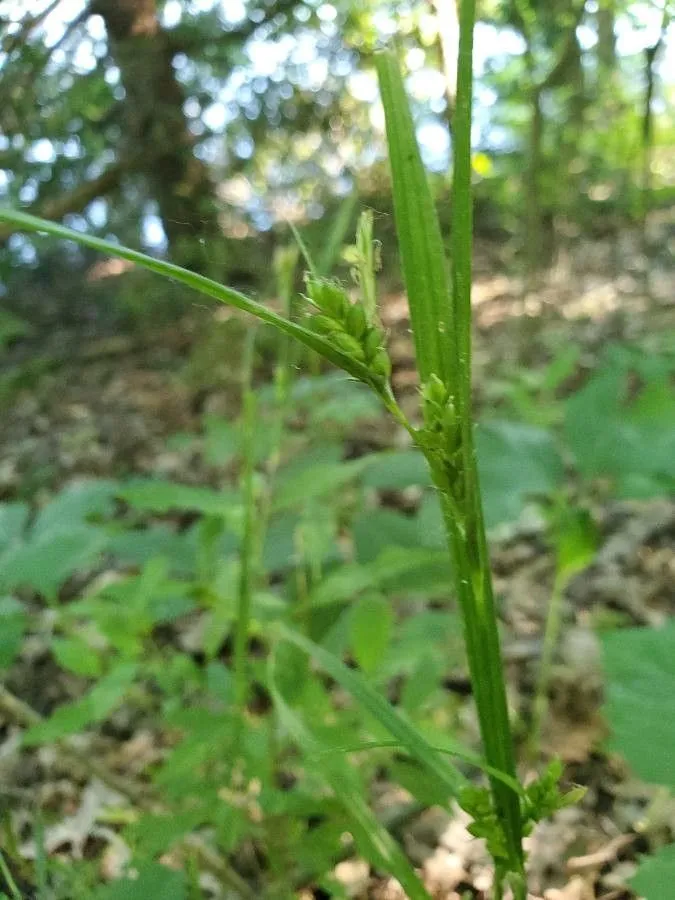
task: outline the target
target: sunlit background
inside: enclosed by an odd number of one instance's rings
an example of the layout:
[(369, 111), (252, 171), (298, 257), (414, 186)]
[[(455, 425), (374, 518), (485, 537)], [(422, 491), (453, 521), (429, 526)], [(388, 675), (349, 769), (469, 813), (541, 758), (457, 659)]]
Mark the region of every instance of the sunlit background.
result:
[[(429, 3), (301, 3), (276, 5), (235, 0), (181, 2), (158, 3), (159, 21), (167, 39), (177, 38), (171, 64), (184, 93), (183, 113), (195, 141), (194, 154), (212, 167), (227, 229), (236, 235), (268, 230), (281, 218), (320, 218), (326, 210), (326, 195), (348, 195), (355, 182), (383, 159), (383, 120), (370, 53), (398, 33), (408, 72), (408, 88), (417, 105), (417, 132), (429, 170), (445, 174), (452, 154), (447, 115), (447, 85), (439, 51), (439, 16)], [(118, 113), (126, 101), (120, 70), (109, 47), (104, 18), (93, 11), (97, 5), (75, 0), (41, 3), (6, 0), (0, 4), (4, 36), (0, 67), (5, 109), (0, 115), (0, 198), (30, 206), (58, 191), (70, 191), (83, 179), (96, 178), (119, 159), (125, 137)], [(501, 173), (500, 162), (521, 150), (525, 139), (528, 96), (524, 77), (526, 40), (509, 21), (508, 4), (483, 4), (476, 30), (476, 100), (474, 140), (477, 176), (487, 178)], [(609, 143), (626, 140), (625, 121), (632, 111), (638, 116), (644, 87), (641, 73), (645, 49), (657, 43), (665, 15), (658, 3), (616, 4), (614, 28), (617, 69), (614, 97), (599, 105), (593, 94), (597, 77), (598, 1), (588, 0), (575, 31), (586, 81), (584, 91), (596, 104), (583, 128), (596, 129), (600, 120), (618, 133)], [(128, 182), (121, 190), (136, 213), (144, 245), (166, 250), (166, 233), (155, 197), (132, 196), (139, 186)], [(103, 194), (67, 216), (71, 226), (118, 233), (114, 207), (121, 203)], [(664, 116), (675, 78), (675, 51), (666, 36), (655, 67), (665, 86), (651, 99), (655, 116)], [(556, 52), (556, 39), (544, 30), (533, 38), (534, 63), (544, 74)], [(566, 114), (566, 99), (553, 92), (544, 98), (545, 112), (553, 121)], [(12, 239), (24, 263), (35, 254), (29, 240)], [(610, 194), (620, 185), (586, 185), (587, 190)], [(26, 39), (21, 51), (10, 44), (17, 35)], [(615, 124), (604, 115), (611, 106), (617, 117)]]

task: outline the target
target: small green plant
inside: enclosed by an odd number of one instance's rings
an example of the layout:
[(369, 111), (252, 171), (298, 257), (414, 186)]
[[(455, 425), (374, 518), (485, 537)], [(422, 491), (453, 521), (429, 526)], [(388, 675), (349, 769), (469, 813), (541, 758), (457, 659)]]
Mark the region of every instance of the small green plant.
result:
[[(376, 258), (370, 216), (362, 217), (352, 255), (360, 297), (354, 304), (342, 286), (318, 274), (310, 259), (306, 287), (306, 313), (300, 321), (274, 312), (242, 294), (179, 267), (18, 212), (0, 209), (0, 219), (18, 227), (52, 234), (128, 260), (255, 316), (319, 354), (373, 391), (423, 455), (439, 499), (463, 623), (467, 657), (482, 736), (490, 790), (467, 788), (465, 777), (362, 676), (349, 670), (336, 655), (312, 639), (312, 622), (323, 590), (329, 605), (358, 593), (365, 595), (351, 622), (351, 644), (364, 669), (374, 671), (378, 661), (364, 654), (363, 630), (375, 615), (387, 616), (376, 588), (392, 574), (393, 561), (381, 560), (328, 589), (316, 553), (307, 552), (309, 577), (297, 583), (299, 617), (290, 624), (273, 621), (270, 632), (276, 639), (268, 676), (255, 669), (246, 654), (253, 619), (265, 618), (264, 596), (255, 585), (257, 499), (253, 455), (255, 402), (249, 385), (245, 390), (243, 494), (232, 511), (227, 494), (152, 482), (127, 487), (121, 494), (128, 502), (166, 508), (187, 503), (208, 515), (197, 536), (199, 564), (206, 573), (199, 596), (212, 604), (212, 625), (218, 640), (206, 641), (212, 689), (221, 700), (234, 699), (235, 718), (244, 716), (253, 678), (261, 678), (273, 697), (281, 726), (308, 757), (338, 743), (335, 730), (319, 734), (306, 721), (323, 721), (328, 705), (325, 689), (307, 678), (294, 686), (286, 666), (306, 666), (307, 656), (328, 672), (431, 779), (439, 803), (457, 796), (474, 818), (473, 832), (486, 837), (495, 862), (495, 899), (500, 900), (508, 884), (518, 900), (527, 896), (522, 837), (533, 822), (577, 797), (559, 795), (555, 766), (525, 790), (518, 784), (502, 666), (477, 463), (471, 403), (471, 277), (472, 227), (470, 147), (474, 0), (463, 0), (454, 137), (452, 260), (451, 278), (397, 60), (391, 52), (380, 53), (377, 64), (385, 113), (399, 245), (408, 297), (420, 384), (421, 425), (408, 420), (398, 405), (390, 386), (391, 365), (377, 314), (375, 291)], [(95, 611), (116, 657), (102, 662), (100, 682), (81, 700), (33, 727), (26, 738), (33, 743), (64, 736), (109, 713), (149, 662), (142, 659), (144, 644), (155, 624), (192, 610), (196, 593), (175, 582), (166, 563), (149, 561), (140, 575), (108, 588), (68, 612), (70, 616)], [(274, 786), (268, 760), (274, 759), (279, 731), (265, 722), (242, 730), (235, 722), (236, 748), (246, 761), (245, 780), (234, 778), (220, 750), (233, 734), (232, 714), (216, 709), (197, 720), (189, 708), (173, 709), (169, 722), (191, 731), (191, 739), (171, 757), (159, 777), (177, 800), (200, 796), (201, 805), (185, 808), (172, 822), (176, 838), (214, 818), (204, 780), (210, 774), (209, 792), (224, 778), (233, 799), (219, 833), (226, 848), (251, 825), (249, 807), (257, 802), (245, 785), (261, 784), (267, 808), (280, 814), (288, 801)], [(365, 803), (359, 773), (338, 758), (321, 766), (321, 775), (334, 789), (336, 805), (363, 853), (397, 877), (412, 900), (428, 898), (408, 860)], [(333, 489), (352, 480), (367, 464), (356, 460), (351, 465), (322, 463), (311, 480), (278, 482), (272, 502), (279, 511), (303, 489), (316, 496), (327, 483)], [(231, 516), (240, 541), (239, 578), (216, 561), (218, 543)], [(270, 846), (270, 868), (283, 874), (290, 845), (297, 851), (304, 834), (280, 835)], [(234, 685), (215, 658), (234, 622)], [(181, 678), (185, 692), (195, 675), (187, 661), (169, 671), (155, 658), (154, 673), (161, 680)], [(299, 717), (289, 703), (288, 691), (303, 693), (306, 718)], [(134, 628), (123, 629), (119, 609), (134, 609)], [(137, 842), (153, 846), (151, 828), (138, 829)], [(282, 373), (279, 397), (283, 404), (289, 384)], [(341, 746), (350, 726), (340, 723)]]
[[(645, 628), (623, 629), (607, 633), (602, 640), (606, 690), (605, 714), (612, 731), (610, 748), (622, 754), (635, 774), (648, 784), (658, 785), (672, 808), (675, 786), (675, 769), (672, 749), (675, 742), (675, 701), (672, 690), (675, 674), (673, 648), (675, 640), (675, 625), (672, 621), (661, 628)], [(667, 900), (672, 894), (672, 881), (675, 870), (675, 844), (667, 844), (650, 856), (644, 857), (631, 881), (633, 889), (648, 900)], [(648, 832), (653, 810), (648, 808), (644, 816), (643, 830)], [(658, 794), (652, 805), (655, 810), (659, 804)]]

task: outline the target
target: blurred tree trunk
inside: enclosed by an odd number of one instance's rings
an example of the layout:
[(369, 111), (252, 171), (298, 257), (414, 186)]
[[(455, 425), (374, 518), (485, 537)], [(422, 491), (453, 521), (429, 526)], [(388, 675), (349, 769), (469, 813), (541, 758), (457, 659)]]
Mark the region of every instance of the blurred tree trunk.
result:
[(606, 73), (614, 73), (616, 65), (615, 13), (615, 5), (614, 0), (601, 0), (596, 14), (598, 34), (597, 57), (600, 68)]
[(656, 64), (664, 44), (670, 22), (669, 10), (666, 4), (663, 11), (660, 31), (655, 43), (644, 49), (644, 65), (645, 89), (643, 103), (641, 131), (641, 151), (642, 161), (640, 211), (640, 221), (644, 286), (646, 293), (650, 296), (650, 261), (651, 251), (649, 239), (648, 222), (649, 214), (652, 203), (652, 174), (654, 139), (654, 126), (653, 103), (657, 77)]
[(525, 241), (526, 291), (536, 288), (536, 275), (548, 262), (545, 256), (544, 226), (541, 199), (541, 177), (543, 166), (543, 152), (542, 148), (544, 125), (544, 119), (542, 107), (542, 91), (536, 85), (531, 92), (530, 105), (530, 118), (524, 179), (525, 193)]
[[(543, 147), (546, 124), (544, 113), (544, 98), (547, 92), (563, 87), (572, 87), (571, 100), (568, 110), (575, 118), (577, 128), (582, 121), (585, 103), (581, 62), (581, 49), (575, 32), (583, 13), (584, 5), (583, 1), (577, 5), (571, 4), (567, 14), (558, 25), (557, 54), (548, 72), (542, 75), (539, 70), (535, 33), (537, 22), (533, 9), (525, 4), (515, 4), (515, 23), (525, 41), (525, 64), (527, 73), (529, 110), (529, 125), (524, 176), (524, 187), (526, 207), (524, 236), (525, 288), (526, 292), (537, 288), (539, 272), (552, 261), (555, 243), (552, 191), (548, 191), (547, 210), (542, 200), (544, 194), (542, 177), (546, 163)], [(564, 154), (558, 152), (555, 159), (558, 164), (564, 160)]]
[(194, 139), (183, 111), (184, 94), (173, 67), (173, 51), (159, 23), (156, 0), (94, 0), (90, 11), (103, 17), (109, 38), (111, 54), (119, 67), (125, 92), (124, 105), (125, 139), (131, 152), (140, 156), (137, 170), (143, 174), (152, 196), (156, 201), (173, 260), (193, 268), (205, 269), (205, 258), (200, 239), (209, 242), (220, 236), (213, 184), (207, 166), (193, 154)]

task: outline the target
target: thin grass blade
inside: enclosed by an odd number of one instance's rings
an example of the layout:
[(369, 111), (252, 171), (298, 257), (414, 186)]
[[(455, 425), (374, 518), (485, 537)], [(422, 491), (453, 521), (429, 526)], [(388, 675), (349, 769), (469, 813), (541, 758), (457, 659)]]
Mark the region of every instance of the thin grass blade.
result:
[(439, 224), (431, 192), (415, 135), (414, 125), (397, 59), (392, 52), (386, 51), (377, 55), (376, 60), (380, 89), (385, 115), (396, 223), (403, 273), (408, 297), (418, 370), (423, 383), (427, 382), (431, 374), (435, 374), (449, 387), (455, 370), (455, 342), (448, 267)]
[(329, 230), (323, 247), (316, 260), (316, 267), (320, 275), (329, 276), (339, 258), (351, 225), (358, 200), (358, 194), (355, 190), (343, 200)]
[(390, 734), (397, 739), (405, 750), (443, 784), (448, 793), (448, 797), (456, 797), (467, 784), (465, 776), (436, 752), (416, 728), (411, 724), (392, 706), (357, 672), (350, 669), (336, 656), (297, 632), (281, 624), (279, 631), (281, 638), (293, 644), (305, 652), (360, 703)]
[(280, 722), (307, 759), (321, 755), (320, 773), (329, 784), (350, 818), (350, 826), (359, 847), (375, 866), (381, 867), (399, 881), (410, 900), (430, 900), (430, 896), (422, 884), (405, 854), (391, 835), (378, 820), (364, 799), (363, 790), (355, 777), (355, 773), (345, 759), (331, 754), (326, 755), (326, 749), (286, 702), (276, 684), (274, 677), (274, 656), (270, 660), (268, 685)]
[(128, 260), (164, 277), (170, 278), (196, 291), (247, 313), (293, 337), (357, 379), (369, 384), (373, 383), (372, 375), (366, 366), (341, 351), (324, 338), (299, 324), (288, 320), (236, 290), (221, 285), (211, 279), (168, 262), (150, 257), (138, 251), (69, 229), (62, 225), (10, 209), (0, 209), (0, 221), (8, 222), (19, 230), (50, 234), (58, 238), (70, 240), (110, 256)]
[[(447, 742), (445, 746), (437, 744), (429, 745), (435, 752), (457, 758), (480, 770), (485, 774), (501, 782), (519, 795), (524, 796), (525, 791), (516, 779), (489, 765), (481, 757), (459, 744)], [(322, 755), (337, 753), (352, 753), (384, 748), (404, 749), (399, 740), (384, 740), (382, 741), (367, 741), (351, 745), (333, 746), (317, 753)]]

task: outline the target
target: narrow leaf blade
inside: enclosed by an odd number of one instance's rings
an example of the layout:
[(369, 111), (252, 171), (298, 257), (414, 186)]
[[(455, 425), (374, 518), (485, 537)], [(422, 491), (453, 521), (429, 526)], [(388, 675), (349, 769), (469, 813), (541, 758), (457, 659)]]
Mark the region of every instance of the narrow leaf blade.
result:
[[(449, 796), (456, 796), (466, 784), (466, 780), (462, 773), (438, 755), (416, 728), (411, 724), (393, 707), (360, 675), (343, 664), (339, 658), (324, 648), (285, 626), (278, 626), (283, 639), (297, 646), (312, 658), (345, 689), (397, 739), (410, 755), (431, 772), (445, 785)], [(445, 798), (439, 798), (440, 803)]]
[(382, 52), (376, 57), (378, 77), (385, 116), (396, 222), (403, 272), (408, 298), (418, 368), (422, 382), (426, 382), (433, 372), (448, 386), (453, 373), (454, 361), (450, 283), (439, 222), (415, 135), (414, 125), (397, 59), (392, 52)]
[(74, 231), (59, 224), (17, 211), (5, 208), (0, 210), (0, 221), (7, 222), (18, 229), (49, 234), (62, 239), (70, 240), (110, 256), (121, 258), (141, 266), (148, 270), (178, 282), (205, 295), (252, 315), (304, 344), (360, 381), (371, 384), (372, 378), (367, 367), (335, 347), (328, 340), (296, 323), (286, 319), (265, 306), (252, 300), (245, 295), (208, 278), (171, 263), (148, 256), (138, 251), (92, 236)]
[(366, 802), (353, 770), (345, 759), (335, 754), (326, 755), (326, 749), (286, 702), (274, 681), (274, 662), (270, 666), (270, 689), (279, 718), (292, 739), (309, 759), (319, 754), (321, 758), (320, 772), (332, 788), (348, 815), (354, 836), (363, 853), (368, 856), (373, 864), (383, 868), (400, 882), (410, 900), (431, 900), (406, 856), (392, 836), (378, 820)]

